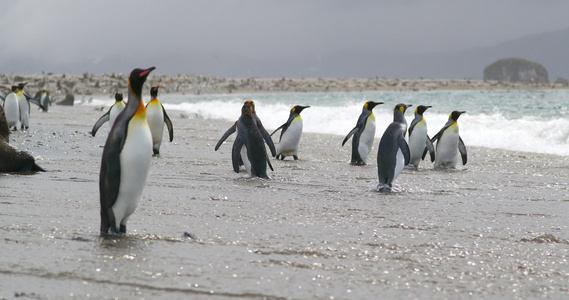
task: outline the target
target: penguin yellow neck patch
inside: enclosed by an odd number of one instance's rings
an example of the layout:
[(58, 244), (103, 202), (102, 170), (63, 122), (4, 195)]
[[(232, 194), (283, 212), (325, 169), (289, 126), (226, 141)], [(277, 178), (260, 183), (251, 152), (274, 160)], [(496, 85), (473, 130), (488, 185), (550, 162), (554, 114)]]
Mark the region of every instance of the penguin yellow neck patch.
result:
[(142, 100), (139, 100), (139, 104), (136, 112), (134, 116), (134, 117), (139, 118), (146, 118), (146, 109)]

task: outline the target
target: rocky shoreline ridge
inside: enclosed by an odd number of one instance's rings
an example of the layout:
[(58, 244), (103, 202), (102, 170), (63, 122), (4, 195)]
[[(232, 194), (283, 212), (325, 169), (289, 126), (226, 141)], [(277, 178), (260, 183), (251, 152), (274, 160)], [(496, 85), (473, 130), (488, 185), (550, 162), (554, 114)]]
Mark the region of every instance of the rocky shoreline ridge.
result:
[[(167, 74), (154, 74), (147, 81), (147, 85), (153, 86), (160, 85), (162, 93), (195, 94), (231, 94), (279, 93), (288, 92), (300, 93), (309, 92), (352, 92), (375, 91), (429, 91), (452, 90), (530, 90), (569, 89), (569, 85), (562, 83), (531, 83), (467, 79), (392, 79), (375, 77), (369, 78), (226, 78), (192, 74), (171, 75)], [(44, 73), (42, 74), (0, 74), (0, 92), (5, 95), (10, 89), (12, 85), (21, 82), (27, 82), (26, 91), (31, 94), (39, 90), (48, 90), (56, 100), (60, 100), (70, 93), (75, 96), (76, 101), (93, 96), (107, 95), (111, 97), (117, 91), (124, 91), (128, 85), (127, 75), (121, 73), (85, 74), (62, 74)]]

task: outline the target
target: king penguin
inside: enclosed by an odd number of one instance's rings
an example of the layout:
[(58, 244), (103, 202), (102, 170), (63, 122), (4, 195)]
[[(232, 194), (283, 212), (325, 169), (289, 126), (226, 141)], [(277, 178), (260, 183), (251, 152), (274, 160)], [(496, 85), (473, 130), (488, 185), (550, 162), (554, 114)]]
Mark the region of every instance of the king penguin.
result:
[(461, 156), (463, 165), (467, 164), (467, 153), (465, 145), (459, 134), (459, 128), (457, 122), (458, 119), (461, 114), (466, 113), (463, 111), (453, 111), (449, 116), (447, 123), (443, 127), (431, 140), (433, 142), (437, 141), (436, 148), (436, 156), (434, 166), (435, 169), (448, 168), (455, 168), (457, 161), (459, 151)]
[(22, 83), (18, 84), (18, 90), (16, 94), (18, 98), (19, 107), (20, 115), (21, 129), (25, 130), (29, 128), (30, 106), (30, 104), (27, 95), (24, 94), (23, 89), (27, 83)]
[(31, 102), (37, 105), (41, 108), (43, 112), (48, 112), (49, 108), (51, 104), (51, 100), (49, 91), (45, 90), (41, 89), (43, 90), (38, 91), (32, 99), (30, 99)]
[(412, 105), (396, 104), (394, 111), (394, 115), (393, 122), (387, 128), (381, 138), (378, 148), (377, 160), (378, 172), (378, 178), (379, 182), (377, 190), (381, 192), (390, 192), (392, 188), (392, 183), (399, 175), (403, 169), (410, 162), (410, 151), (407, 143), (405, 139), (407, 128), (407, 123), (404, 114), (407, 108)]
[(154, 155), (159, 155), (160, 145), (161, 145), (164, 127), (164, 123), (167, 126), (169, 134), (169, 141), (172, 142), (173, 140), (173, 125), (164, 108), (157, 98), (158, 90), (159, 86), (156, 86), (151, 88), (150, 92), (152, 100), (146, 105), (147, 113), (148, 124), (150, 128), (152, 134), (153, 142), (153, 151)]
[(311, 106), (304, 106), (296, 105), (291, 109), (288, 120), (274, 131), (271, 136), (277, 131), (282, 129), (277, 150), (276, 158), (279, 159), (284, 160), (285, 156), (293, 156), (294, 160), (298, 160), (298, 147), (303, 127), (303, 120), (300, 114), (303, 110)]
[(374, 107), (384, 103), (382, 102), (367, 101), (364, 105), (355, 127), (348, 133), (342, 143), (342, 147), (353, 134), (352, 145), (352, 155), (350, 165), (366, 165), (367, 157), (372, 147), (376, 129), (375, 117), (372, 111)]
[(18, 87), (14, 85), (11, 92), (6, 96), (4, 103), (4, 110), (5, 116), (7, 123), (8, 128), (12, 128), (17, 131), (18, 127), (18, 123), (20, 119), (20, 113), (18, 97), (17, 95)]
[(115, 92), (115, 102), (106, 113), (97, 120), (92, 129), (91, 133), (94, 138), (98, 130), (105, 122), (109, 121), (109, 127), (111, 130), (118, 115), (125, 107), (123, 100), (123, 95), (119, 92)]
[(265, 145), (265, 140), (256, 120), (254, 106), (250, 103), (245, 102), (242, 108), (242, 113), (237, 122), (237, 136), (234, 142), (232, 150), (232, 163), (235, 172), (239, 173), (239, 161), (241, 157), (245, 163), (250, 178), (257, 177), (266, 179), (270, 179), (267, 173), (267, 161), (270, 164)]
[[(277, 156), (276, 155), (276, 149), (270, 135), (266, 130), (263, 125), (255, 110), (255, 102), (251, 100), (247, 100), (243, 103), (250, 105), (252, 108), (256, 124), (269, 148), (273, 157)], [(218, 142), (215, 147), (215, 151), (217, 151), (224, 141), (231, 135), (237, 131), (238, 120), (225, 132)], [(250, 164), (246, 156), (240, 156), (238, 165), (244, 165), (248, 171), (250, 168)], [(273, 170), (272, 166), (269, 160), (269, 165), (272, 171)], [(232, 152), (236, 150), (233, 146)], [(240, 152), (243, 150), (239, 149), (237, 150)], [(233, 158), (233, 152), (232, 155)]]
[(410, 162), (407, 168), (413, 169), (417, 169), (421, 161), (425, 156), (427, 150), (430, 154), (431, 162), (433, 162), (435, 158), (434, 148), (427, 133), (427, 124), (423, 114), (430, 106), (419, 105), (415, 111), (415, 116), (409, 127), (408, 131), (409, 135), (408, 139), (408, 143), (410, 151)]
[(152, 156), (152, 136), (147, 122), (145, 106), (141, 98), (143, 85), (148, 75), (155, 67), (147, 69), (134, 69), (129, 76), (129, 85), (128, 102), (124, 110), (117, 118), (108, 136), (104, 147), (101, 164), (99, 186), (100, 194), (101, 218), (100, 235), (123, 233), (126, 233), (127, 220), (137, 207), (147, 178)]

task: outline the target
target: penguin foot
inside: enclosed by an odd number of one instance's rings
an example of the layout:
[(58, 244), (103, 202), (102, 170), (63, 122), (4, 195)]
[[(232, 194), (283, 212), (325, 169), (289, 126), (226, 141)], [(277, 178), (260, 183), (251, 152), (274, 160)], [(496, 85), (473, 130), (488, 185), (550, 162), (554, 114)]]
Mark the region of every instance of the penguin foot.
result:
[(298, 160), (298, 156), (297, 155), (293, 155), (294, 160)]
[(366, 163), (362, 161), (354, 161), (350, 162), (350, 165), (362, 166), (367, 164)]
[(391, 185), (387, 184), (379, 183), (377, 189), (378, 192), (391, 192), (392, 190), (392, 189)]

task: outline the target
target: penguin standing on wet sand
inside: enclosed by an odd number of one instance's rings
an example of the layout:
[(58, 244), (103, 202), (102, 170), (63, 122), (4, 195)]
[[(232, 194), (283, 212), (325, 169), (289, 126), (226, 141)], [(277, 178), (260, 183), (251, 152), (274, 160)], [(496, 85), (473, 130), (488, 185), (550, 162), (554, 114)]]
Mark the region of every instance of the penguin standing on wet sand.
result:
[[(244, 103), (252, 106), (254, 117), (256, 124), (269, 148), (273, 157), (276, 155), (276, 149), (270, 135), (266, 130), (262, 124), (261, 120), (256, 114), (254, 101), (250, 100), (246, 100)], [(237, 126), (239, 119), (227, 130), (217, 143), (215, 147), (216, 152), (222, 144), (229, 136), (237, 131)], [(249, 173), (250, 165), (246, 155), (244, 156), (240, 156), (239, 160), (238, 165), (244, 165)], [(272, 171), (273, 170), (272, 166), (269, 160), (269, 165)], [(235, 148), (232, 148), (232, 152), (236, 150)], [(241, 153), (241, 148), (237, 150)]]
[(392, 188), (392, 183), (399, 175), (403, 169), (410, 162), (410, 151), (407, 143), (405, 139), (407, 128), (407, 123), (404, 114), (406, 109), (412, 105), (399, 104), (395, 106), (393, 122), (387, 128), (381, 138), (378, 149), (377, 161), (378, 169), (378, 177), (379, 183), (377, 189), (380, 192), (390, 192)]
[(100, 192), (101, 218), (100, 235), (126, 233), (126, 224), (128, 219), (137, 207), (147, 178), (152, 156), (152, 136), (147, 122), (145, 105), (142, 100), (142, 91), (143, 85), (148, 75), (155, 67), (147, 69), (134, 69), (131, 73), (129, 79), (129, 87), (128, 102), (124, 110), (117, 118), (107, 138), (103, 152), (101, 164), (99, 187)]
[(431, 140), (431, 142), (437, 141), (436, 148), (436, 156), (434, 166), (435, 169), (446, 168), (454, 168), (456, 167), (459, 151), (461, 156), (463, 165), (467, 164), (467, 153), (465, 145), (459, 134), (459, 128), (457, 122), (458, 119), (461, 114), (466, 113), (463, 111), (453, 111), (449, 116), (447, 123), (443, 127)]
[(20, 113), (18, 97), (16, 94), (18, 90), (18, 86), (12, 86), (12, 91), (6, 97), (4, 103), (4, 110), (5, 116), (7, 123), (8, 128), (12, 128), (16, 131), (18, 128), (18, 123), (20, 119)]
[(364, 104), (361, 115), (359, 117), (355, 127), (351, 130), (342, 142), (342, 147), (353, 134), (352, 145), (352, 155), (350, 165), (366, 165), (367, 157), (372, 147), (376, 129), (375, 117), (372, 111), (374, 107), (384, 103), (382, 102), (377, 102), (369, 101)]
[[(265, 140), (258, 126), (253, 105), (247, 102), (243, 105), (241, 117), (237, 120), (237, 131), (238, 133), (233, 145), (232, 152), (232, 163), (235, 172), (239, 173), (239, 163), (240, 155), (245, 163), (246, 159), (250, 165), (247, 169), (250, 177), (257, 177), (266, 179), (270, 179), (267, 173), (267, 161), (270, 164), (265, 146)], [(247, 168), (247, 163), (245, 165)]]
[(154, 155), (159, 155), (160, 145), (161, 145), (164, 127), (165, 123), (167, 127), (169, 132), (169, 141), (172, 142), (173, 140), (173, 128), (172, 123), (166, 112), (164, 108), (157, 98), (158, 90), (158, 86), (151, 88), (150, 92), (152, 100), (146, 105), (148, 125), (149, 125), (152, 134), (153, 142), (153, 151)]
[(27, 83), (21, 83), (19, 84), (18, 85), (18, 89), (16, 93), (18, 100), (20, 115), (20, 117), (21, 129), (25, 130), (29, 128), (30, 105), (30, 104), (26, 94), (24, 94), (23, 89)]
[(105, 122), (109, 121), (109, 130), (111, 129), (118, 115), (125, 107), (123, 100), (123, 95), (119, 92), (115, 92), (115, 102), (106, 113), (97, 120), (92, 129), (91, 133), (94, 138), (98, 130)]
[(409, 134), (408, 143), (410, 151), (410, 164), (405, 168), (417, 169), (421, 161), (425, 156), (427, 150), (430, 154), (431, 162), (433, 162), (435, 158), (434, 148), (427, 133), (427, 124), (423, 114), (430, 106), (419, 105), (415, 111), (415, 117), (411, 123), (408, 130)]
[(278, 146), (276, 158), (279, 159), (284, 160), (285, 156), (293, 156), (294, 160), (298, 160), (298, 147), (303, 127), (303, 122), (302, 118), (300, 114), (305, 108), (309, 108), (311, 106), (304, 106), (296, 105), (291, 109), (288, 120), (274, 131), (271, 136), (277, 131), (282, 129)]

